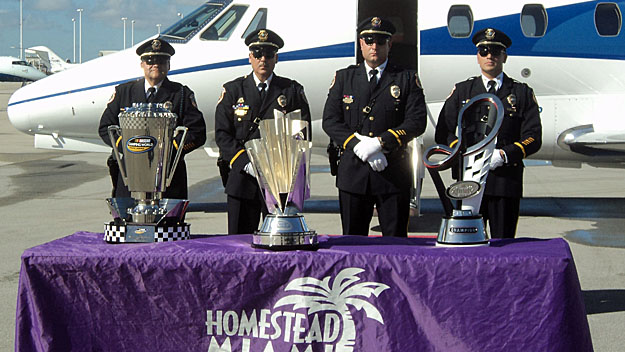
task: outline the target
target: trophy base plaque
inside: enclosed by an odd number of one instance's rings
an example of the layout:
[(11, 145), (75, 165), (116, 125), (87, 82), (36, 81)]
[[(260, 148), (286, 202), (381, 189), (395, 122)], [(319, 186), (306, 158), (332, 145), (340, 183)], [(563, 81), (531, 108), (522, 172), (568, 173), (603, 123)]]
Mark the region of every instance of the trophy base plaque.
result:
[(255, 232), (253, 236), (252, 247), (274, 250), (295, 250), (299, 249), (310, 250), (316, 250), (318, 246), (317, 235), (315, 231), (310, 231), (302, 215), (277, 215), (271, 214), (266, 216), (260, 230)]
[(109, 223), (105, 223), (104, 241), (108, 243), (142, 243), (165, 242), (185, 240), (190, 239), (190, 224), (184, 223), (177, 226), (160, 226), (153, 224), (146, 224), (130, 223), (121, 225), (117, 225), (113, 220)]
[(181, 199), (161, 199), (157, 201), (151, 201), (149, 206), (145, 201), (128, 198), (107, 198), (107, 204), (114, 220), (105, 224), (104, 239), (107, 243), (145, 243), (177, 241), (190, 239), (190, 225), (183, 221), (189, 201)]
[(483, 219), (480, 215), (472, 215), (472, 211), (454, 210), (452, 216), (443, 218), (437, 239), (436, 246), (489, 246), (489, 241), (488, 236), (485, 231)]

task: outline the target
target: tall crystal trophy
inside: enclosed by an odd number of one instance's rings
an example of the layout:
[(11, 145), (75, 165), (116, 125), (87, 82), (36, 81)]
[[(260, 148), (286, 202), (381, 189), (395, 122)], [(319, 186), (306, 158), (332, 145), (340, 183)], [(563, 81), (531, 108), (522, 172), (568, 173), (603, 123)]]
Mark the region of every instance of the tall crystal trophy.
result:
[(316, 232), (309, 229), (302, 214), (298, 214), (303, 210), (304, 200), (310, 198), (310, 130), (308, 122), (301, 120), (301, 111), (297, 110), (286, 114), (278, 110), (274, 110), (274, 119), (261, 120), (259, 124), (260, 139), (253, 139), (245, 143), (246, 149), (256, 173), (256, 177), (262, 192), (266, 206), (270, 214), (266, 216), (260, 229), (253, 236), (252, 246), (275, 250), (315, 249), (318, 245)]
[[(479, 212), (487, 177), (490, 167), (490, 160), (496, 145), (496, 138), (503, 120), (504, 111), (503, 106), (499, 98), (491, 94), (481, 94), (468, 101), (460, 111), (458, 117), (457, 130), (458, 142), (451, 148), (444, 145), (435, 145), (427, 149), (424, 154), (424, 162), (433, 180), (442, 203), (446, 214), (442, 221), (437, 240), (437, 245), (488, 245), (489, 237), (485, 229), (483, 219)], [(456, 166), (455, 174), (458, 181), (446, 188), (439, 172)]]
[(134, 103), (119, 114), (119, 125), (109, 126), (108, 131), (111, 142), (115, 145), (114, 154), (124, 183), (132, 195), (128, 198), (108, 198), (107, 203), (114, 220), (105, 224), (104, 240), (109, 243), (132, 242), (163, 242), (190, 239), (190, 225), (183, 221), (189, 201), (182, 199), (165, 199), (161, 197), (170, 184), (183, 149), (179, 147), (174, 155), (174, 139), (181, 133), (180, 146), (184, 145), (188, 128), (182, 126), (176, 127), (177, 115), (171, 112), (171, 102), (161, 104)]

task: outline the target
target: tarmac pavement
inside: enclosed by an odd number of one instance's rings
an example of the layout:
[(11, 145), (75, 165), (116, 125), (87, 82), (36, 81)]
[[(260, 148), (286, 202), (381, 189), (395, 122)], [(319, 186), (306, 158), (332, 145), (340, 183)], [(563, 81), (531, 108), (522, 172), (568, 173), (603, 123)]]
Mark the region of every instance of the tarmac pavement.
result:
[[(110, 181), (105, 163), (108, 154), (69, 152), (33, 149), (33, 137), (17, 132), (8, 121), (6, 108), (9, 96), (20, 84), (0, 83), (0, 209), (2, 216), (2, 230), (0, 234), (0, 257), (3, 263), (0, 269), (0, 351), (14, 350), (16, 300), (21, 254), (26, 249), (80, 231), (103, 232), (103, 223), (111, 219), (104, 199), (110, 195)], [(599, 169), (585, 166), (580, 169), (563, 169), (546, 165), (526, 167), (525, 197), (522, 201), (517, 237), (551, 238), (562, 237), (568, 241), (574, 258), (584, 296), (595, 351), (623, 351), (625, 324), (625, 202), (625, 169)], [(193, 234), (226, 232), (225, 197), (214, 158), (209, 158), (202, 149), (186, 156), (191, 204), (187, 218)], [(324, 149), (315, 149), (312, 160), (312, 199), (307, 202), (305, 216), (310, 228), (321, 234), (341, 234), (337, 195), (333, 177), (329, 173)], [(426, 176), (420, 217), (411, 217), (410, 236), (435, 236), (439, 226), (442, 210), (431, 180)], [(376, 217), (372, 223), (372, 234), (379, 234)]]

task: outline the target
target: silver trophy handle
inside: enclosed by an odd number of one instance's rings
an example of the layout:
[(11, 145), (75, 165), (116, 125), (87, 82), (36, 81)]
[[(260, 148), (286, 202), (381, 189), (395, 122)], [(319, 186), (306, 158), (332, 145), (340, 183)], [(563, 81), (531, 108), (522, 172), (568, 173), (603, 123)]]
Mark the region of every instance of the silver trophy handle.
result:
[(169, 169), (167, 173), (166, 187), (169, 187), (171, 182), (181, 155), (182, 153), (184, 144), (186, 140), (186, 136), (188, 131), (188, 128), (184, 126), (179, 126), (174, 130), (174, 135), (172, 139), (172, 144), (175, 139), (181, 130), (183, 133), (174, 161)]
[(112, 125), (108, 127), (108, 133), (111, 143), (113, 147), (113, 153), (118, 164), (122, 179), (125, 185), (128, 186), (128, 179), (124, 163), (122, 161), (119, 154), (120, 154), (115, 143), (120, 136), (121, 138), (121, 128), (117, 125)]

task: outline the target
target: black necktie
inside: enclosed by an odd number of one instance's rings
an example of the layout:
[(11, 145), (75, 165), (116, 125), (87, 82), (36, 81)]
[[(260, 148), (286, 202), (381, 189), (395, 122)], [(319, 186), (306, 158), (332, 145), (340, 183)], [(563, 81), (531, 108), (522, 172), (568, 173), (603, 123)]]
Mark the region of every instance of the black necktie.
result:
[(156, 89), (154, 87), (150, 87), (149, 89), (148, 87), (148, 93), (147, 102), (149, 103), (153, 103), (155, 98), (155, 93)]
[(267, 84), (264, 82), (262, 82), (258, 84), (258, 88), (260, 88), (260, 94), (261, 102), (263, 102), (265, 98), (266, 94), (266, 90)]
[(492, 94), (496, 94), (496, 90), (497, 82), (493, 80), (492, 80), (488, 82), (488, 93)]
[(370, 91), (371, 91), (372, 93), (377, 85), (378, 81), (377, 77), (378, 71), (377, 69), (373, 69), (369, 71), (369, 75), (371, 76), (369, 82)]

